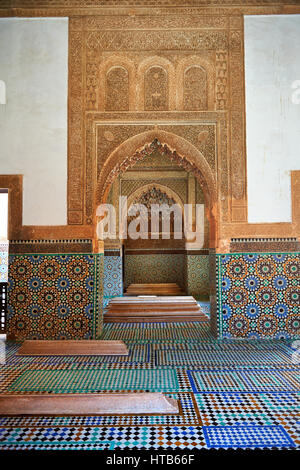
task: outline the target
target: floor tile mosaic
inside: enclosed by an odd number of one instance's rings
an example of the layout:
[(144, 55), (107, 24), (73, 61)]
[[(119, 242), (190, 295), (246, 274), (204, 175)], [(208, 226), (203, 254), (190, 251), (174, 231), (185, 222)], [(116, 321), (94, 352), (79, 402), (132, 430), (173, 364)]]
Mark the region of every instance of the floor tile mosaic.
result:
[(159, 366), (180, 366), (180, 367), (188, 365), (192, 366), (197, 365), (212, 365), (229, 366), (240, 365), (259, 366), (262, 364), (266, 365), (281, 364), (289, 365), (290, 361), (290, 355), (279, 351), (262, 352), (234, 351), (215, 351), (193, 350), (180, 351), (168, 350), (158, 350), (156, 353), (156, 364)]
[(260, 446), (261, 448), (267, 447), (271, 448), (276, 447), (292, 447), (296, 446), (282, 426), (213, 426), (203, 428), (207, 444), (209, 448), (248, 448)]
[(194, 393), (203, 392), (223, 391), (232, 392), (262, 392), (275, 391), (279, 392), (298, 391), (300, 382), (300, 371), (278, 370), (257, 370), (253, 369), (245, 371), (241, 370), (220, 370), (189, 370), (188, 373)]
[(8, 388), (9, 393), (16, 391), (20, 393), (29, 392), (33, 393), (37, 392), (66, 393), (87, 393), (91, 392), (98, 393), (102, 391), (114, 391), (119, 392), (140, 390), (152, 392), (162, 391), (167, 392), (177, 391), (180, 387), (175, 369), (174, 370), (104, 370), (106, 369), (96, 370), (85, 369), (66, 371), (48, 371), (43, 369), (35, 371), (32, 370), (23, 372)]
[(210, 316), (210, 302), (206, 301), (197, 301), (197, 302), (200, 306), (203, 312), (204, 313), (209, 316)]
[(218, 341), (210, 335), (209, 324), (179, 323), (105, 324), (102, 339), (123, 339), (128, 346), (129, 357), (59, 356), (24, 357), (15, 355), (20, 343), (6, 343), (6, 364), (0, 364), (0, 393), (77, 393), (163, 391), (166, 395), (178, 400), (180, 411), (179, 415), (77, 416), (44, 417), (24, 416), (14, 417), (0, 416), (0, 450), (59, 450), (70, 449), (75, 450), (172, 449), (259, 448), (295, 449), (300, 447), (300, 364), (292, 362), (293, 349), (290, 340), (232, 340)]
[(203, 424), (207, 426), (216, 426), (249, 425), (253, 424), (258, 425), (271, 425), (275, 424), (289, 426), (291, 422), (295, 422), (300, 413), (300, 392), (293, 392), (282, 394), (274, 392), (272, 393), (255, 393), (257, 394), (235, 392), (237, 393), (224, 392), (222, 393), (201, 393), (195, 394), (195, 397)]

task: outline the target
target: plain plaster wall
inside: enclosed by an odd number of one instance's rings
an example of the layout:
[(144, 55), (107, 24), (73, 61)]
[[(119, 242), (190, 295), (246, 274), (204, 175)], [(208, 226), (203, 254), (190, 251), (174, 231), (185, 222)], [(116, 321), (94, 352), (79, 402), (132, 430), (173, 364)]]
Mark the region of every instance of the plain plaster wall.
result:
[(68, 70), (68, 18), (8, 18), (0, 20), (0, 80), (4, 81), (6, 86), (6, 104), (0, 104), (0, 174), (23, 174), (23, 225), (63, 225), (67, 223), (67, 96)]
[(291, 222), (291, 189), (290, 170), (300, 170), (300, 81), (300, 57), (300, 15), (273, 15), (271, 16), (245, 16), (245, 59), (247, 158), (248, 198), (248, 220), (253, 223), (274, 222)]

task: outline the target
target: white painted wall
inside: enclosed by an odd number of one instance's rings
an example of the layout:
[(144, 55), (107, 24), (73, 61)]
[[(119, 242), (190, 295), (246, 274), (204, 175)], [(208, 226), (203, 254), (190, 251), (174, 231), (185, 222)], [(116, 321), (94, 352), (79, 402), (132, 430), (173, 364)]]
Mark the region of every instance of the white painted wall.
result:
[[(295, 83), (300, 77), (300, 15), (277, 15), (275, 16), (245, 16), (245, 58), (246, 92), (247, 167), (248, 177), (248, 220), (253, 223), (270, 222), (291, 222), (291, 201), (290, 170), (300, 170), (300, 82)], [(293, 83), (298, 89), (292, 87)]]
[(0, 20), (0, 79), (6, 83), (6, 104), (0, 104), (0, 174), (24, 174), (23, 213), (23, 225), (63, 225), (67, 223), (67, 86), (68, 64), (68, 18), (8, 18)]

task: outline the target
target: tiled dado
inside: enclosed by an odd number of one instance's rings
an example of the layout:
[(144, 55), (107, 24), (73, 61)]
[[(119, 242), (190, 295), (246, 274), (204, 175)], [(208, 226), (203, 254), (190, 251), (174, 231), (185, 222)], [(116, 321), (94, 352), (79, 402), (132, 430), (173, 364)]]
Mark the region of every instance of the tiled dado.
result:
[(160, 283), (175, 282), (185, 291), (185, 283), (184, 274), (186, 270), (185, 267), (185, 254), (165, 254), (158, 250), (157, 254), (151, 252), (151, 254), (125, 254), (125, 289), (132, 283)]
[(109, 251), (105, 251), (104, 262), (104, 268), (103, 291), (103, 307), (105, 308), (109, 302), (109, 300), (117, 296), (122, 296), (123, 294), (122, 264), (122, 258), (120, 255), (120, 250), (111, 250)]
[(205, 299), (209, 298), (210, 292), (209, 267), (209, 254), (189, 254), (189, 251), (186, 256), (186, 287), (187, 295), (191, 295), (197, 299)]
[(14, 254), (9, 256), (9, 270), (7, 332), (8, 336), (17, 340), (30, 339), (97, 339), (102, 332), (103, 254)]
[(300, 287), (299, 283), (300, 273), (300, 257), (299, 253), (245, 253), (216, 255), (217, 269), (216, 275), (217, 286), (218, 338), (224, 338), (300, 338)]

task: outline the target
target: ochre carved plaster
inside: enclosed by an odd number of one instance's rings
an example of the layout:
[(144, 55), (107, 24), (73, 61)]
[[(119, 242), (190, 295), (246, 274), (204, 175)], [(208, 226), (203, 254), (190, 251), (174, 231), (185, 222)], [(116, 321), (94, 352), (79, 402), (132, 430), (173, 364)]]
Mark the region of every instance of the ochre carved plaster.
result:
[(151, 183), (146, 184), (139, 188), (135, 191), (131, 193), (127, 201), (128, 207), (136, 201), (139, 201), (141, 197), (144, 193), (146, 193), (153, 188), (159, 190), (166, 195), (169, 199), (174, 201), (174, 203), (178, 204), (181, 208), (183, 211), (183, 206), (184, 202), (177, 193), (168, 187), (162, 184), (155, 182)]
[[(214, 187), (214, 210), (220, 229), (222, 221), (230, 223), (237, 213), (239, 222), (246, 222), (246, 188), (244, 125), (244, 102), (238, 98), (243, 95), (243, 62), (241, 58), (237, 81), (229, 76), (230, 64), (236, 56), (240, 58), (243, 51), (243, 23), (240, 18), (231, 20), (224, 16), (200, 17), (198, 23), (192, 22), (193, 27), (189, 27), (183, 16), (179, 18), (168, 18), (168, 30), (160, 17), (156, 19), (149, 15), (142, 17), (126, 18), (125, 24), (114, 17), (106, 17), (107, 23), (101, 17), (87, 18), (74, 18), (70, 23), (70, 30), (82, 35), (84, 46), (77, 51), (82, 55), (81, 61), (86, 65), (82, 69), (86, 93), (85, 110), (106, 111), (102, 117), (90, 113), (85, 115), (86, 147), (82, 155), (85, 168), (85, 201), (77, 191), (77, 197), (86, 204), (82, 209), (82, 223), (93, 224), (94, 196), (99, 204), (99, 186), (104, 188), (103, 196), (112, 180), (119, 168), (109, 168), (114, 152), (122, 152), (124, 143), (145, 131), (152, 132), (153, 126), (145, 128), (142, 121), (149, 120), (160, 125), (158, 131), (140, 145), (128, 149), (127, 158), (132, 157), (140, 147), (151, 144), (156, 138), (183, 159), (190, 161), (195, 150), (202, 154), (202, 167), (198, 169), (204, 182), (208, 176), (203, 174), (205, 164), (211, 165), (210, 188)], [(124, 105), (119, 105), (119, 111), (114, 106), (113, 93), (107, 93), (107, 74), (111, 69), (120, 71), (120, 80), (127, 78)], [(164, 131), (171, 131), (173, 135), (171, 142), (160, 138), (161, 126), (162, 111), (171, 113), (176, 112), (169, 121), (169, 130), (164, 125)], [(174, 126), (179, 130), (179, 121), (183, 121), (181, 137), (193, 151), (188, 155), (188, 150), (177, 147)], [(198, 121), (207, 127), (198, 130), (189, 124), (194, 115), (192, 96), (197, 97)], [(69, 207), (69, 223), (76, 223), (80, 201), (74, 201), (72, 196), (72, 204), (77, 208)], [(212, 141), (208, 124), (211, 119), (218, 124), (218, 133), (214, 135)], [(97, 134), (103, 120), (112, 124), (102, 131), (102, 138)], [(234, 123), (234, 132), (240, 133), (241, 137), (233, 141), (231, 127)], [(126, 114), (127, 108), (129, 112), (136, 110), (134, 118)], [(104, 142), (111, 152), (103, 151)], [(77, 126), (80, 130), (80, 118), (78, 114)], [(199, 162), (192, 161), (196, 169)], [(73, 66), (79, 67), (79, 59)], [(95, 177), (98, 181), (96, 194)], [(106, 102), (109, 95), (112, 103)], [(236, 161), (231, 162), (231, 153)], [(235, 112), (231, 111), (231, 101)], [(234, 195), (229, 191), (234, 187)], [(128, 119), (132, 120), (126, 128)], [(221, 152), (217, 156), (217, 147)], [(177, 29), (181, 23), (182, 30)], [(115, 113), (107, 112), (115, 109)]]
[[(176, 94), (177, 98), (176, 109), (181, 110), (194, 111), (207, 109), (211, 110), (215, 110), (215, 89), (214, 91), (215, 83), (215, 68), (212, 64), (211, 61), (204, 57), (193, 55), (182, 59), (179, 61), (176, 72), (177, 77), (176, 81), (177, 87)], [(186, 90), (185, 78), (185, 74), (196, 67), (202, 70), (206, 77), (205, 89), (199, 85), (199, 77), (196, 77), (190, 90)], [(206, 105), (199, 108), (193, 107), (192, 102), (189, 107), (185, 106), (185, 102), (188, 100), (193, 101), (200, 91), (202, 98)]]
[(197, 148), (183, 138), (171, 133), (158, 129), (139, 134), (127, 140), (113, 151), (104, 164), (100, 172), (97, 184), (96, 200), (96, 204), (101, 203), (107, 196), (110, 185), (120, 172), (135, 164), (138, 161), (144, 158), (146, 154), (151, 154), (154, 150), (158, 149), (177, 163), (184, 168), (195, 173), (200, 185), (204, 187), (207, 198), (211, 207), (217, 202), (217, 191), (215, 177), (205, 158)]

